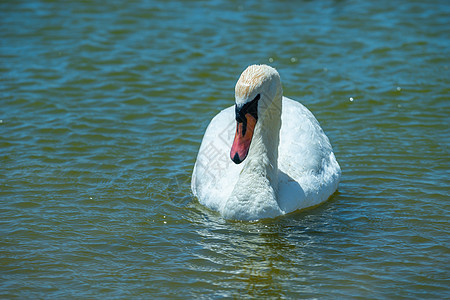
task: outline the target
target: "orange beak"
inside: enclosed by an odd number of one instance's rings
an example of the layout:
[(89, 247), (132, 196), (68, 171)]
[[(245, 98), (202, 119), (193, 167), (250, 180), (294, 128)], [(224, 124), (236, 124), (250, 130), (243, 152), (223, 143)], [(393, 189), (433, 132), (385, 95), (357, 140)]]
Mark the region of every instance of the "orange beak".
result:
[(257, 119), (248, 112), (245, 116), (246, 122), (236, 122), (236, 131), (233, 144), (231, 148), (230, 156), (232, 161), (236, 163), (236, 164), (240, 164), (247, 157), (250, 146), (252, 139)]

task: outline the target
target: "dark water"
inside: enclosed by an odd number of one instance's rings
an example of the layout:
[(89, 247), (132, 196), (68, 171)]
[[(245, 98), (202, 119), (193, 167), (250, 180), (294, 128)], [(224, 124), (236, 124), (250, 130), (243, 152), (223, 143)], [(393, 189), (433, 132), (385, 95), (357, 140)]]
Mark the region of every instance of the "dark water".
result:
[[(24, 299), (89, 298), (322, 298), (449, 298), (449, 230), (450, 3), (446, 1), (164, 1), (1, 1), (0, 6), (0, 200), (0, 297)], [(276, 67), (281, 75), (286, 96), (300, 101), (314, 113), (331, 140), (343, 173), (339, 191), (330, 201), (315, 209), (261, 222), (229, 222), (198, 204), (190, 193), (190, 176), (203, 133), (210, 119), (220, 110), (234, 103), (234, 84), (244, 68), (253, 63), (266, 63)]]

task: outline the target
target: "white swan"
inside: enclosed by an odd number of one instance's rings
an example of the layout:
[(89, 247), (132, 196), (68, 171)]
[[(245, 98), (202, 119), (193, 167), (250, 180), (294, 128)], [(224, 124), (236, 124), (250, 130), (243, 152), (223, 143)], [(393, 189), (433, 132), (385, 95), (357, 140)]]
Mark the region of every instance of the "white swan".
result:
[(328, 199), (337, 188), (341, 172), (327, 137), (311, 112), (299, 103), (282, 96), (282, 88), (279, 73), (273, 68), (266, 65), (251, 65), (242, 73), (235, 87), (235, 105), (223, 110), (212, 119), (204, 135), (193, 171), (191, 185), (192, 191), (202, 204), (221, 213), (225, 218), (241, 220), (254, 220), (273, 217), (320, 204)]

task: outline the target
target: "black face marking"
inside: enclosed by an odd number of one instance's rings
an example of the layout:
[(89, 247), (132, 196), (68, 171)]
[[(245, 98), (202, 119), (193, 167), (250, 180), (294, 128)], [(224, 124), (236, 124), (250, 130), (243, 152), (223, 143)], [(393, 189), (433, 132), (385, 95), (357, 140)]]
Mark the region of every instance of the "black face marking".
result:
[(246, 132), (247, 124), (247, 120), (245, 116), (247, 114), (249, 114), (253, 116), (256, 120), (257, 122), (258, 118), (257, 110), (258, 106), (258, 101), (260, 98), (260, 94), (257, 94), (255, 98), (251, 101), (242, 105), (235, 105), (235, 107), (236, 121), (239, 123), (243, 123), (243, 127), (242, 134), (244, 136)]

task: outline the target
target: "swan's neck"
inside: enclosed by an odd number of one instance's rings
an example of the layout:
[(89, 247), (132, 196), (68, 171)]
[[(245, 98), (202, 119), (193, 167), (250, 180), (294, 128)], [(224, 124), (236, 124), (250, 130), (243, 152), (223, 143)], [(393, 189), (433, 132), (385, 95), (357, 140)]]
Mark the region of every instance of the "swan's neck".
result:
[[(278, 215), (279, 211), (277, 200), (278, 176), (278, 153), (279, 137), (281, 125), (281, 95), (278, 96), (264, 112), (263, 115), (259, 115), (250, 148), (242, 170), (227, 205), (233, 206), (234, 216), (240, 219), (246, 219), (246, 215), (254, 214), (256, 209), (259, 211), (258, 215), (267, 215), (267, 217)], [(253, 212), (247, 210), (249, 209), (253, 210)]]
[(247, 159), (241, 173), (240, 180), (241, 182), (241, 176), (244, 181), (247, 177), (251, 177), (261, 179), (266, 179), (273, 189), (277, 189), (278, 177), (278, 167), (277, 163), (278, 159), (278, 154), (279, 136), (281, 125), (281, 98), (280, 101), (272, 102), (271, 106), (266, 109), (264, 114), (259, 119), (254, 134)]

